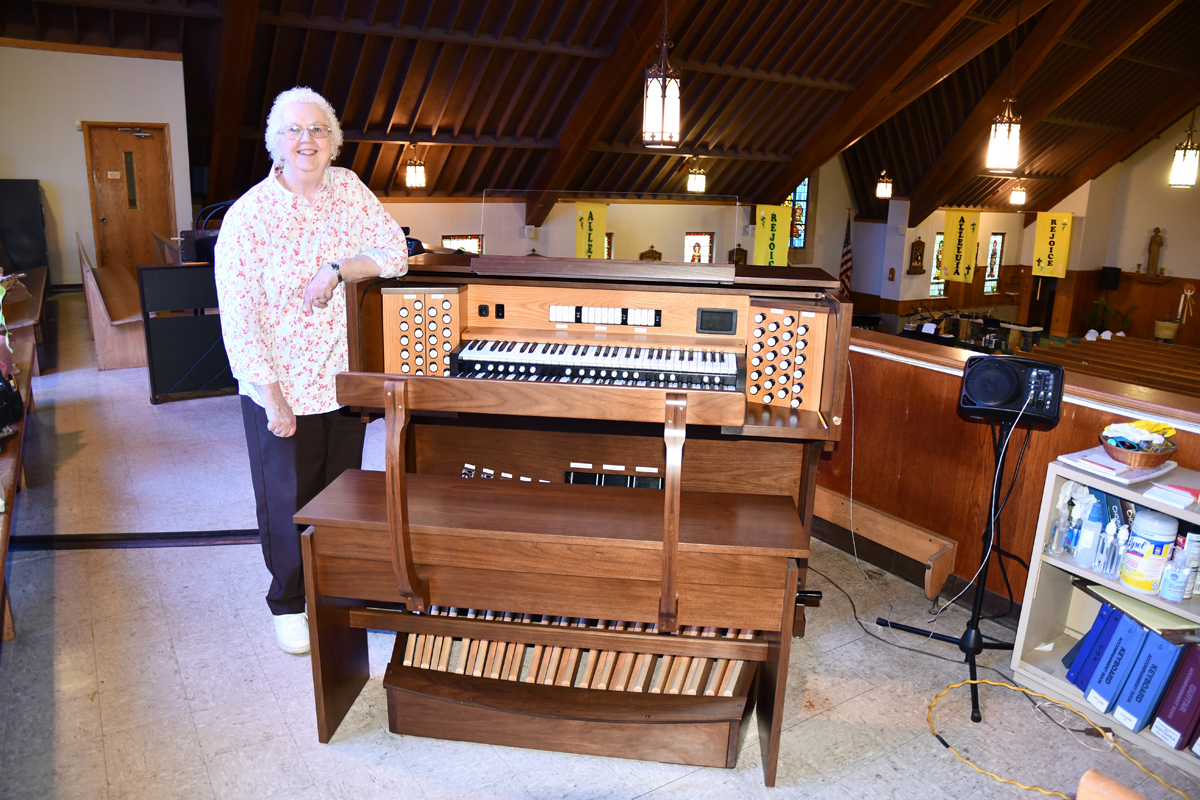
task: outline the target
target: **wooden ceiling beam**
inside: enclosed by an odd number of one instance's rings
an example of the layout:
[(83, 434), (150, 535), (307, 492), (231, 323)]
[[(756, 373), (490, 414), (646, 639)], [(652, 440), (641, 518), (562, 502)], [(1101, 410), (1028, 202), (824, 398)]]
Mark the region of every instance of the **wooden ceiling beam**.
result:
[(893, 44), (858, 85), (832, 113), (806, 137), (791, 164), (780, 166), (756, 193), (756, 202), (776, 202), (787, 196), (797, 184), (837, 154), (842, 141), (920, 62), (973, 5), (972, 0), (938, 0), (928, 12), (917, 17), (905, 31), (892, 35)]
[[(152, 4), (145, 2), (133, 2), (129, 0), (70, 0), (71, 6), (121, 12), (127, 12), (209, 19), (215, 21), (224, 21), (227, 8), (223, 10), (214, 3), (208, 3), (201, 5), (194, 5), (184, 0), (158, 0)], [(231, 4), (225, 2), (224, 7)]]
[(584, 46), (557, 42), (543, 43), (537, 39), (525, 40), (512, 36), (456, 31), (449, 32), (441, 28), (424, 29), (416, 25), (401, 25), (378, 23), (370, 24), (365, 20), (348, 20), (344, 22), (333, 16), (320, 15), (310, 20), (306, 15), (288, 11), (277, 12), (261, 8), (257, 16), (260, 23), (278, 26), (309, 28), (349, 33), (378, 35), (462, 45), (473, 45), (503, 49), (602, 59), (611, 57), (612, 53), (604, 48), (589, 48)]
[(999, 18), (996, 25), (992, 25), (980, 31), (949, 53), (905, 82), (875, 107), (843, 141), (839, 152), (845, 150), (966, 64), (981, 54), (1010, 32), (1017, 23), (1017, 11), (1022, 10), (1024, 19), (1028, 19), (1042, 10), (1052, 0), (1034, 0), (1022, 5), (1020, 9), (1015, 6)]
[(1049, 7), (971, 111), (932, 166), (925, 172), (910, 198), (910, 223), (915, 225), (947, 201), (954, 192), (949, 187), (964, 175), (968, 181), (982, 168), (982, 146), (986, 141), (993, 119), (1003, 108), (1004, 99), (1012, 92), (1018, 92), (1035, 72), (1086, 6), (1090, 0), (1055, 0)]
[(790, 75), (759, 69), (724, 65), (692, 59), (671, 63), (686, 72), (706, 73), (757, 81), (776, 83), (840, 92), (851, 93), (856, 89), (852, 84), (802, 76)]
[(236, 161), (246, 97), (246, 81), (254, 46), (259, 0), (247, 0), (243, 2), (229, 2), (224, 5), (221, 29), (220, 63), (214, 109), (212, 147), (207, 203), (231, 199)]
[[(1118, 58), (1120, 60), (1186, 75), (1190, 77), (1200, 77), (1196, 71), (1158, 61), (1125, 54), (1121, 54)], [(1090, 50), (1095, 46), (1085, 41), (1067, 37), (1063, 37), (1060, 41), (1064, 44), (1081, 49)]]
[[(685, 147), (670, 150), (671, 154), (687, 157), (698, 157), (727, 160), (762, 161), (785, 163), (791, 161), (791, 155), (780, 153), (741, 151), (725, 148)], [(645, 147), (640, 145), (631, 145), (601, 142), (595, 142), (590, 149), (594, 152), (635, 154), (640, 155), (661, 155), (664, 151)]]
[[(1084, 86), (1180, 4), (1183, 0), (1145, 0), (1138, 3), (1099, 40), (1094, 47), (1069, 65), (1050, 86), (1046, 86), (1035, 96), (1018, 105), (1023, 130), (1027, 132), (1048, 119), (1050, 114)], [(974, 151), (964, 153), (952, 176), (933, 194), (914, 192), (912, 207), (918, 212), (932, 213), (928, 203), (932, 200), (943, 205), (969, 183), (979, 171), (980, 148), (984, 145), (990, 124), (985, 115), (975, 111), (999, 110), (999, 101), (986, 104), (1001, 92), (1006, 92), (1002, 73), (967, 122), (977, 127), (969, 128), (966, 123), (959, 133), (966, 131), (974, 135)], [(1045, 21), (1049, 21), (1053, 8), (1044, 20), (1040, 21), (1028, 41), (1032, 41)], [(1025, 47), (1023, 43), (1017, 57), (1018, 70), (1023, 65)], [(983, 129), (978, 127), (981, 118), (985, 118)], [(925, 217), (913, 217), (917, 222)], [(1057, 124), (1070, 124), (1056, 120)], [(932, 167), (926, 178), (934, 172)]]
[[(641, 4), (627, 24), (622, 28), (611, 58), (598, 69), (563, 131), (559, 149), (543, 161), (530, 183), (535, 189), (526, 195), (526, 223), (539, 226), (545, 221), (556, 199), (550, 190), (565, 188), (587, 156), (592, 145), (612, 118), (621, 102), (636, 85), (654, 49), (660, 30), (657, 23), (660, 10), (656, 3)], [(669, 7), (668, 25), (683, 18), (699, 0), (680, 0)]]
[[(1127, 158), (1184, 116), (1190, 110), (1200, 103), (1200, 80), (1193, 79), (1184, 83), (1182, 87), (1146, 116), (1135, 129), (1114, 139), (1093, 155), (1071, 173), (1067, 181), (1056, 184), (1029, 208), (1029, 212), (1049, 210), (1089, 181), (1098, 177), (1117, 163)], [(1030, 221), (1027, 215), (1026, 224)]]

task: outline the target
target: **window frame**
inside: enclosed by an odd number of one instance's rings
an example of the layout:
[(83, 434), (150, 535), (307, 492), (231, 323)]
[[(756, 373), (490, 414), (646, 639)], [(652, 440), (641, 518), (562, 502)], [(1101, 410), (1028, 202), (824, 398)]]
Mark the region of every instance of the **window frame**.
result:
[[(941, 272), (942, 253), (945, 239), (943, 231), (935, 232), (933, 243), (933, 252), (931, 262), (930, 284), (928, 298), (944, 298), (946, 291), (946, 281)], [(941, 290), (935, 293), (935, 289)]]
[[(444, 234), (440, 237), (442, 248), (453, 250), (460, 248), (467, 252), (474, 252), (477, 255), (484, 255), (484, 234)], [(472, 251), (467, 248), (460, 245), (452, 245), (447, 243), (447, 240), (464, 240), (477, 242), (478, 250)]]
[[(989, 236), (989, 248), (984, 273), (984, 295), (991, 296), (1001, 294), (1000, 285), (1000, 280), (1006, 246), (1006, 232), (991, 232)], [(994, 237), (999, 237), (1000, 243), (994, 278), (989, 278), (988, 273), (991, 268), (991, 248)], [(993, 284), (992, 291), (988, 291), (989, 284)]]
[[(791, 248), (791, 222), (789, 218), (789, 244), (787, 260), (789, 266), (812, 264), (814, 260), (815, 246), (814, 242), (816, 233), (814, 225), (817, 208), (819, 183), (818, 172), (815, 171), (804, 179), (808, 181), (808, 190), (806, 202), (805, 243), (803, 247)], [(799, 185), (789, 195), (785, 204), (790, 206), (792, 197)]]
[(715, 232), (707, 231), (685, 231), (684, 236), (684, 262), (691, 262), (691, 255), (689, 251), (688, 237), (707, 237), (708, 243), (708, 250), (709, 260), (698, 262), (703, 263), (711, 264), (715, 263), (716, 254), (715, 249)]

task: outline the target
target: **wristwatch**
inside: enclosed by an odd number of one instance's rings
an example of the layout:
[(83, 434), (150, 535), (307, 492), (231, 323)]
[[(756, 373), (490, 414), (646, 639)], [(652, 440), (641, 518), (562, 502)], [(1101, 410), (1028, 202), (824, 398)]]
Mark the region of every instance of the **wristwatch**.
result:
[(337, 277), (339, 283), (343, 283), (344, 279), (340, 272), (340, 265), (336, 262), (330, 262), (329, 265), (331, 269)]

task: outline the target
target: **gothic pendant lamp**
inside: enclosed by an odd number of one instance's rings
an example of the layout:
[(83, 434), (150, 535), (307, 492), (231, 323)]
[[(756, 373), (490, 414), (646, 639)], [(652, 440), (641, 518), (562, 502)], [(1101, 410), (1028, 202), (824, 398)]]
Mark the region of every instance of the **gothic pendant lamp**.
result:
[(1005, 100), (1003, 112), (994, 119), (991, 129), (986, 166), (989, 171), (1000, 173), (1014, 173), (1018, 167), (1021, 117), (1013, 113), (1012, 105), (1014, 100), (1015, 72), (1015, 65), (1017, 48), (1016, 31), (1019, 24), (1019, 4), (1018, 2), (1016, 24), (1013, 30), (1013, 36), (1010, 79), (1010, 91)]
[(678, 147), (680, 140), (680, 108), (681, 72), (670, 65), (668, 59), (668, 49), (674, 45), (670, 40), (667, 22), (667, 6), (664, 0), (663, 16), (665, 25), (658, 43), (660, 47), (660, 61), (646, 68), (645, 75), (643, 131), (643, 143), (647, 148), (670, 149)]
[(1198, 169), (1200, 165), (1200, 146), (1195, 141), (1195, 109), (1191, 121), (1187, 129), (1185, 140), (1176, 147), (1169, 181), (1169, 185), (1173, 187), (1191, 187), (1196, 184)]
[(425, 166), (423, 160), (417, 159), (409, 159), (405, 165), (405, 184), (409, 189), (424, 188), (426, 184)]
[(706, 189), (706, 171), (699, 166), (699, 160), (697, 157), (688, 172), (687, 190), (691, 193), (704, 193)]
[(876, 197), (880, 199), (890, 199), (892, 195), (893, 181), (886, 176), (886, 169), (882, 171), (876, 187)]
[(1024, 205), (1026, 201), (1026, 191), (1022, 183), (1019, 179), (1012, 189), (1010, 199), (1010, 203), (1013, 205)]

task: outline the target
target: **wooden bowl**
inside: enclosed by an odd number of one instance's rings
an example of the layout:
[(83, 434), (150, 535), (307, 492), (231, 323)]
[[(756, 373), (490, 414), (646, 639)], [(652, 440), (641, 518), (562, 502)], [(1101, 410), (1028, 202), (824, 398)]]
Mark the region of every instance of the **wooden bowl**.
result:
[(1100, 440), (1108, 456), (1117, 461), (1136, 469), (1152, 469), (1160, 466), (1177, 453), (1177, 445), (1173, 442), (1167, 440), (1168, 449), (1157, 452), (1148, 452), (1128, 450), (1108, 444), (1105, 438), (1102, 434)]

